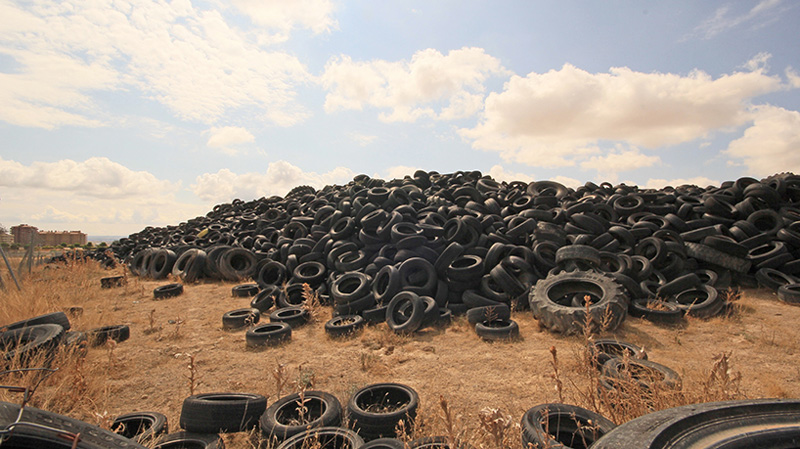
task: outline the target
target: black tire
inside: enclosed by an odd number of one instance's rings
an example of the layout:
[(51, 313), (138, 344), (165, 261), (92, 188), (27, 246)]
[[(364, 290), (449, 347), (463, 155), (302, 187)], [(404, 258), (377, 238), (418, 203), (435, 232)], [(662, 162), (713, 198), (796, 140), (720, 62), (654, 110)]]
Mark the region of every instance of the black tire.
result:
[(240, 308), (242, 309), (237, 309), (224, 313), (222, 317), (222, 328), (228, 330), (234, 330), (239, 329), (253, 325), (259, 322), (261, 313), (258, 309), (252, 308)]
[[(421, 328), (423, 322), (426, 305), (424, 301), (415, 293), (408, 291), (400, 291), (389, 303), (386, 312), (386, 321), (390, 329), (397, 333), (412, 333)], [(402, 313), (402, 309), (407, 306), (410, 307), (407, 314)]]
[(688, 289), (695, 287), (701, 284), (700, 278), (694, 273), (689, 273), (678, 277), (658, 287), (656, 291), (657, 297), (664, 299)]
[(157, 444), (153, 446), (153, 449), (225, 449), (223, 439), (217, 433), (199, 433), (180, 431), (174, 433), (168, 434), (162, 437)]
[(14, 425), (13, 436), (4, 435), (4, 447), (26, 449), (48, 448), (53, 449), (68, 449), (73, 448), (73, 440), (64, 437), (70, 434), (80, 434), (80, 438), (74, 447), (81, 449), (144, 449), (146, 448), (129, 439), (115, 433), (76, 419), (28, 406), (24, 410), (20, 417), (20, 406), (14, 403), (0, 402), (0, 429), (7, 429), (15, 422), (30, 423), (64, 431), (62, 433), (31, 426), (19, 425)]
[(232, 287), (232, 297), (252, 297), (258, 294), (259, 288), (258, 284), (240, 284)]
[(648, 391), (670, 389), (679, 389), (681, 385), (681, 378), (674, 370), (661, 364), (643, 359), (631, 359), (611, 358), (602, 366), (601, 386), (608, 389), (624, 389), (630, 381), (643, 391)]
[(475, 330), (478, 336), (488, 341), (498, 341), (515, 339), (519, 337), (519, 329), (518, 325), (515, 321), (508, 319), (495, 319), (495, 320), (480, 322), (475, 325)]
[(127, 341), (130, 337), (130, 328), (126, 325), (111, 325), (109, 326), (105, 326), (88, 331), (88, 336), (90, 345), (96, 347), (105, 344), (109, 339), (118, 342)]
[(154, 299), (164, 299), (181, 295), (183, 293), (184, 289), (183, 285), (178, 283), (174, 283), (156, 287), (153, 292)]
[(612, 357), (623, 358), (631, 358), (647, 360), (647, 355), (643, 348), (628, 342), (619, 341), (615, 339), (596, 339), (591, 342), (589, 346), (589, 351), (592, 363), (600, 371), (603, 365)]
[(474, 325), (481, 322), (490, 321), (497, 319), (504, 320), (510, 319), (510, 308), (505, 304), (499, 304), (495, 306), (490, 306), (476, 307), (468, 309), (466, 314), (468, 322)]
[(180, 427), (191, 432), (203, 433), (236, 432), (249, 430), (257, 425), (259, 418), (264, 412), (266, 408), (266, 398), (260, 394), (240, 393), (204, 393), (190, 396), (183, 401), (180, 418)]
[(567, 271), (584, 270), (594, 269), (600, 266), (601, 262), (600, 253), (596, 248), (588, 245), (568, 245), (558, 249), (555, 260), (557, 265), (561, 268)]
[(301, 306), (292, 306), (288, 307), (280, 308), (272, 312), (269, 316), (271, 322), (284, 322), (290, 325), (293, 329), (301, 326), (307, 323), (310, 319), (310, 315), (307, 309)]
[(233, 281), (237, 281), (250, 278), (255, 274), (255, 269), (257, 265), (257, 260), (253, 252), (243, 248), (231, 248), (224, 252), (219, 259), (218, 269), (225, 280)]
[(172, 251), (164, 248), (162, 248), (155, 251), (152, 256), (150, 262), (150, 266), (149, 277), (155, 280), (165, 279), (172, 271), (177, 258), (176, 254)]
[(368, 442), (361, 446), (361, 449), (406, 449), (404, 442), (395, 438), (379, 438)]
[(800, 283), (790, 284), (782, 285), (778, 290), (777, 294), (779, 299), (783, 302), (792, 305), (800, 305)]
[(576, 406), (558, 403), (541, 404), (526, 411), (521, 421), (523, 447), (539, 449), (550, 448), (555, 449), (588, 448), (596, 441), (616, 427), (610, 420), (592, 411)]
[(301, 449), (309, 447), (318, 447), (322, 449), (360, 449), (364, 444), (364, 439), (356, 433), (348, 429), (339, 427), (320, 427), (306, 430), (284, 441), (275, 449)]
[[(302, 393), (296, 393), (282, 397), (268, 407), (259, 420), (261, 434), (267, 441), (274, 439), (282, 441), (308, 429), (324, 427), (335, 427), (341, 425), (343, 413), (341, 404), (335, 396), (324, 391), (310, 390)], [(301, 405), (304, 409), (301, 422), (300, 409)]]
[[(611, 277), (600, 273), (587, 271), (574, 271), (557, 274), (538, 281), (530, 293), (529, 302), (532, 312), (542, 326), (552, 331), (568, 335), (581, 333), (588, 323), (592, 332), (599, 332), (605, 322), (605, 330), (612, 331), (617, 328), (626, 316), (628, 303), (620, 285)], [(575, 307), (563, 304), (563, 300), (568, 297), (570, 303), (574, 295), (580, 293), (590, 296), (592, 302), (588, 307)], [(587, 320), (587, 308), (589, 316)]]
[(43, 324), (58, 324), (66, 331), (70, 330), (71, 326), (67, 315), (63, 312), (59, 311), (38, 316), (12, 323), (8, 325), (0, 327), (0, 331), (12, 330), (34, 325)]
[(252, 308), (258, 309), (262, 314), (274, 306), (276, 301), (280, 294), (280, 288), (274, 285), (268, 285), (259, 291), (251, 301), (250, 306)]
[(181, 253), (173, 266), (172, 274), (182, 280), (183, 282), (192, 283), (198, 280), (203, 273), (203, 270), (206, 264), (207, 253), (201, 249), (193, 248)]
[(352, 271), (344, 274), (335, 279), (331, 285), (330, 294), (336, 304), (344, 304), (364, 297), (369, 293), (371, 285), (371, 280), (369, 276), (361, 272)]
[(386, 320), (386, 310), (388, 309), (388, 305), (380, 305), (373, 308), (368, 309), (361, 312), (362, 317), (364, 318), (367, 324), (375, 324), (387, 321)]
[(332, 318), (325, 323), (324, 328), (327, 334), (332, 337), (343, 337), (352, 335), (362, 329), (366, 323), (365, 319), (359, 315), (341, 315)]
[(658, 449), (696, 447), (738, 449), (761, 447), (778, 448), (796, 448), (800, 439), (800, 399), (758, 399), (695, 404), (652, 412), (622, 424), (606, 434), (591, 447), (595, 449), (641, 448)]
[(62, 341), (67, 350), (72, 352), (81, 356), (86, 356), (88, 349), (88, 337), (85, 332), (75, 331), (69, 331), (64, 334)]
[(646, 298), (640, 298), (631, 301), (629, 308), (629, 312), (631, 316), (643, 318), (654, 323), (667, 324), (676, 324), (682, 322), (684, 314), (676, 303), (653, 300)]
[(100, 279), (101, 284), (101, 288), (108, 289), (118, 287), (125, 285), (125, 276), (112, 276), (110, 277), (104, 277)]
[(718, 292), (714, 287), (706, 285), (701, 285), (683, 291), (672, 297), (669, 302), (675, 302), (680, 309), (689, 315), (698, 318), (710, 318), (719, 314), (725, 306), (724, 300), (719, 296)]
[(367, 441), (379, 438), (396, 436), (396, 428), (399, 422), (403, 421), (408, 430), (413, 423), (419, 404), (419, 397), (416, 391), (410, 387), (402, 384), (392, 383), (379, 383), (366, 386), (356, 391), (347, 403), (347, 415), (353, 429)]
[(148, 444), (156, 439), (163, 434), (168, 433), (168, 427), (166, 415), (156, 412), (136, 412), (121, 415), (116, 417), (112, 423), (111, 428), (114, 432), (125, 437), (133, 440), (141, 444)]
[(292, 328), (288, 323), (282, 322), (272, 322), (257, 325), (248, 329), (245, 336), (246, 344), (247, 348), (257, 348), (265, 346), (275, 346), (291, 339)]
[(789, 275), (775, 269), (769, 268), (761, 268), (756, 272), (755, 276), (759, 286), (776, 291), (783, 285), (793, 284), (798, 283), (798, 279), (795, 276)]
[(702, 244), (690, 242), (686, 242), (685, 245), (687, 255), (700, 261), (713, 264), (736, 272), (743, 273), (748, 272), (752, 264), (749, 260), (732, 256), (726, 253)]
[(36, 360), (36, 357), (44, 354), (45, 359), (49, 361), (55, 350), (61, 343), (65, 332), (63, 327), (57, 324), (36, 324), (10, 330), (0, 333), (0, 348), (4, 353), (3, 359), (8, 362), (15, 362), (27, 367), (27, 362)]

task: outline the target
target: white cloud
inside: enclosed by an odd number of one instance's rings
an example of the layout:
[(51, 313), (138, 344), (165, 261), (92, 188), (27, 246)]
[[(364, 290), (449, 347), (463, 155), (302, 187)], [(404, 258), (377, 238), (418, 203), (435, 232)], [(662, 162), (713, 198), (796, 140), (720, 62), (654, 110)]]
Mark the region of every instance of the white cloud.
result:
[(282, 42), (288, 39), (291, 31), (296, 27), (309, 29), (316, 34), (327, 32), (337, 28), (338, 23), (332, 16), (334, 7), (330, 0), (234, 0), (233, 4), (256, 24), (275, 31), (273, 35), (262, 38), (262, 42)]
[[(716, 180), (713, 180), (703, 176), (697, 176), (699, 177), (687, 178), (676, 178), (672, 180), (652, 178), (647, 181), (643, 187), (649, 189), (661, 189), (667, 186), (676, 187), (682, 185), (695, 185), (699, 187), (718, 186), (722, 183)], [(629, 185), (636, 185), (633, 183), (625, 183)]]
[(789, 85), (793, 88), (800, 88), (800, 75), (791, 67), (787, 67), (785, 71), (786, 76), (789, 82)]
[(411, 176), (418, 170), (421, 168), (417, 167), (400, 165), (398, 166), (393, 166), (385, 170), (385, 178), (390, 180), (393, 179), (403, 179), (406, 175)]
[(446, 56), (433, 48), (416, 52), (409, 61), (390, 62), (383, 60), (375, 60), (367, 62), (354, 62), (349, 56), (343, 55), (328, 62), (320, 81), (328, 91), (325, 102), (325, 112), (341, 110), (361, 110), (367, 106), (390, 111), (380, 113), (379, 118), (386, 122), (413, 122), (423, 117), (441, 120), (449, 120), (470, 117), (480, 110), (485, 89), (483, 84), (489, 77), (504, 75), (508, 73), (501, 65), (498, 59), (486, 54), (482, 48), (464, 48), (450, 51)]
[(207, 143), (207, 147), (218, 149), (229, 155), (234, 155), (239, 154), (241, 145), (254, 142), (256, 138), (248, 131), (242, 127), (236, 127), (229, 126), (225, 127), (212, 127), (204, 133), (209, 136)]
[(95, 91), (138, 90), (144, 96), (162, 103), (180, 118), (211, 124), (231, 111), (248, 108), (267, 112), (253, 118), (286, 126), (296, 123), (309, 115), (295, 100), (295, 86), (310, 81), (311, 77), (296, 57), (280, 51), (266, 51), (260, 47), (257, 37), (229, 25), (219, 11), (202, 9), (186, 1), (160, 3), (147, 0), (99, 0), (95, 2), (65, 3), (54, 1), (20, 5), (0, 3), (0, 52), (12, 57), (19, 67), (18, 73), (2, 74), (0, 81), (0, 119), (19, 125), (49, 128), (66, 125), (97, 126), (106, 121), (107, 114), (89, 96)]
[(502, 92), (490, 94), (486, 100), (482, 119), (475, 128), (459, 130), (462, 137), (472, 141), (473, 148), (499, 152), (503, 159), (533, 166), (555, 167), (575, 165), (593, 156), (603, 156), (599, 145), (604, 142), (618, 142), (642, 148), (655, 148), (688, 142), (719, 130), (728, 130), (749, 121), (748, 101), (755, 96), (784, 88), (779, 78), (766, 75), (762, 70), (739, 72), (713, 79), (704, 72), (695, 71), (687, 75), (637, 72), (625, 67), (612, 69), (607, 73), (592, 74), (566, 63), (561, 69), (541, 74), (532, 72), (525, 77), (514, 76), (506, 83)]
[(174, 193), (180, 185), (160, 180), (150, 173), (143, 171), (133, 171), (104, 157), (94, 157), (81, 162), (66, 159), (56, 162), (34, 162), (29, 166), (13, 161), (0, 158), (0, 187), (66, 192), (77, 195), (98, 198), (118, 199), (149, 195), (155, 192), (167, 192)]
[(740, 138), (730, 142), (724, 153), (735, 160), (741, 160), (746, 169), (749, 176), (767, 176), (775, 173), (800, 170), (800, 112), (788, 110), (779, 107), (764, 105), (755, 108), (753, 114), (754, 120), (752, 125), (744, 131), (744, 135)]
[(320, 188), (330, 184), (344, 184), (353, 178), (354, 174), (351, 170), (343, 167), (338, 167), (326, 173), (303, 172), (300, 168), (285, 161), (277, 161), (269, 164), (265, 173), (251, 173), (237, 174), (227, 169), (222, 169), (214, 173), (206, 173), (197, 177), (195, 183), (191, 187), (193, 191), (200, 199), (221, 202), (229, 202), (237, 198), (248, 200), (274, 195), (283, 196), (293, 188), (300, 185), (310, 185), (316, 188)]
[(708, 39), (712, 38), (722, 33), (742, 25), (748, 24), (755, 28), (763, 27), (781, 18), (784, 11), (790, 7), (781, 7), (783, 0), (762, 0), (748, 11), (741, 14), (732, 14), (731, 9), (729, 5), (725, 5), (717, 9), (712, 17), (708, 18), (695, 28), (694, 34), (702, 37)]
[(362, 147), (371, 144), (377, 140), (379, 136), (373, 135), (368, 135), (355, 132), (348, 133), (348, 137)]
[(491, 168), (487, 174), (491, 176), (495, 180), (499, 182), (504, 182), (520, 181), (529, 183), (536, 180), (533, 175), (518, 172), (516, 173), (505, 170), (502, 166), (498, 164), (491, 167)]
[(649, 156), (641, 153), (637, 147), (628, 148), (618, 145), (616, 149), (602, 156), (593, 156), (581, 163), (581, 168), (586, 169), (592, 169), (597, 171), (599, 178), (612, 182), (616, 181), (619, 172), (630, 171), (645, 167), (650, 167), (661, 162), (660, 156)]
[(159, 226), (178, 223), (207, 212), (207, 206), (183, 202), (176, 199), (181, 185), (160, 179), (147, 172), (134, 171), (105, 158), (92, 158), (82, 162), (66, 160), (51, 163), (35, 162), (27, 166), (14, 161), (0, 159), (0, 186), (2, 193), (0, 200), (4, 222), (13, 223), (27, 223), (38, 227), (43, 230), (79, 230), (92, 234), (107, 234), (126, 235), (140, 230), (147, 226)]

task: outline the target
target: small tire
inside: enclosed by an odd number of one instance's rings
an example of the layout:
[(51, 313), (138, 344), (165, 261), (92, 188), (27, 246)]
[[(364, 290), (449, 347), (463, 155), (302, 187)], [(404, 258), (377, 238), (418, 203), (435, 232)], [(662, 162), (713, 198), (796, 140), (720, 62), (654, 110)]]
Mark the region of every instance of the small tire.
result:
[(153, 449), (225, 449), (223, 439), (217, 433), (199, 433), (183, 431), (179, 431), (165, 435), (159, 439), (158, 443), (153, 446)]
[(324, 326), (325, 332), (332, 337), (345, 337), (354, 334), (364, 327), (366, 323), (365, 319), (359, 315), (339, 315), (341, 316), (334, 317), (327, 321)]
[(114, 432), (125, 437), (145, 445), (155, 440), (163, 434), (168, 433), (168, 427), (166, 415), (156, 412), (135, 412), (117, 416), (112, 423), (111, 428)]
[(242, 309), (237, 309), (224, 313), (222, 317), (222, 327), (226, 330), (236, 330), (253, 325), (259, 322), (261, 314), (259, 310), (254, 308), (240, 308)]
[(266, 409), (266, 398), (260, 394), (242, 393), (204, 393), (190, 396), (183, 401), (180, 417), (180, 427), (190, 432), (205, 433), (233, 432), (246, 431), (258, 425), (259, 418)]
[(259, 287), (258, 284), (242, 284), (232, 287), (232, 297), (251, 297), (256, 296), (259, 291)]
[(154, 299), (164, 299), (181, 295), (184, 291), (183, 285), (178, 283), (173, 283), (171, 284), (163, 285), (155, 288), (153, 292)]
[(269, 318), (271, 322), (284, 322), (290, 325), (293, 329), (302, 326), (308, 322), (310, 318), (310, 314), (306, 308), (301, 306), (291, 306), (277, 309), (270, 314)]
[(558, 403), (551, 403), (536, 406), (526, 411), (521, 420), (522, 436), (522, 443), (524, 448), (561, 448), (565, 449), (583, 447), (587, 448), (616, 427), (610, 420), (592, 411), (576, 406)]
[(778, 290), (777, 295), (780, 301), (791, 305), (800, 306), (800, 283), (795, 283), (791, 284), (782, 285)]
[(515, 339), (519, 337), (519, 329), (518, 325), (514, 320), (506, 319), (495, 319), (495, 320), (480, 322), (475, 325), (475, 330), (478, 336), (488, 341), (498, 341)]
[[(259, 422), (261, 435), (268, 441), (274, 439), (278, 441), (283, 441), (308, 429), (324, 427), (339, 426), (342, 422), (343, 410), (341, 404), (337, 398), (331, 394), (323, 391), (311, 390), (303, 392), (302, 399), (300, 392), (281, 397), (267, 408), (260, 418)], [(299, 409), (302, 403), (303, 408), (303, 423), (299, 421), (300, 416)]]
[(282, 442), (276, 449), (301, 449), (309, 447), (317, 447), (331, 449), (360, 449), (364, 444), (364, 440), (361, 436), (349, 429), (338, 427), (323, 427), (308, 429)]
[(282, 343), (291, 340), (292, 330), (291, 326), (287, 323), (283, 322), (272, 322), (257, 325), (247, 330), (245, 337), (247, 347), (253, 349), (266, 346), (274, 346)]
[(111, 325), (109, 326), (105, 326), (88, 331), (89, 341), (91, 346), (96, 347), (103, 345), (109, 340), (117, 342), (127, 341), (130, 337), (130, 328), (126, 325)]
[(408, 386), (396, 383), (378, 383), (361, 388), (352, 395), (347, 404), (347, 415), (353, 429), (367, 441), (379, 438), (396, 436), (396, 428), (399, 422), (403, 420), (408, 429), (414, 422), (419, 404), (419, 397), (416, 391)]

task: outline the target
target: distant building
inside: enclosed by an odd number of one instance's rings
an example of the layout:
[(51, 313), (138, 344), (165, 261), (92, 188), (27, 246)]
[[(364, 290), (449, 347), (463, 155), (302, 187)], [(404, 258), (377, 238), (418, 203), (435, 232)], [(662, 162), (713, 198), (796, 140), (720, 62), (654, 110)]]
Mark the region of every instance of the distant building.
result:
[(0, 244), (10, 245), (14, 243), (14, 238), (12, 234), (2, 233), (0, 235)]
[(36, 227), (24, 224), (10, 228), (14, 242), (22, 245), (26, 245), (30, 243), (32, 233), (34, 236), (34, 244), (37, 246), (58, 246), (63, 244), (70, 245), (86, 245), (87, 241), (87, 235), (79, 231), (39, 231)]
[[(14, 243), (25, 245), (30, 244), (31, 240), (31, 235), (38, 236), (38, 228), (25, 224), (20, 225), (11, 227), (10, 231), (14, 239)], [(34, 243), (36, 244), (36, 239), (34, 239)]]

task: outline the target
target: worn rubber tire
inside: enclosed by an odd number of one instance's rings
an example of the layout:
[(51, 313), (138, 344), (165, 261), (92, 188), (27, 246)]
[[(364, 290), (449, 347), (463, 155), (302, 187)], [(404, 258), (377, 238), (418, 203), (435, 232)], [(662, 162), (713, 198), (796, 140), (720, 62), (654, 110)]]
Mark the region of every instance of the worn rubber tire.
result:
[[(412, 333), (421, 328), (425, 315), (426, 303), (416, 294), (409, 291), (400, 291), (389, 303), (386, 312), (386, 321), (390, 329), (397, 333)], [(402, 308), (410, 303), (410, 310), (408, 314), (402, 313)]]
[[(644, 359), (631, 359), (611, 358), (602, 366), (601, 385), (606, 388), (613, 389), (621, 382), (631, 381), (637, 383), (639, 387), (646, 391), (650, 391), (654, 387), (658, 389), (679, 389), (681, 385), (681, 378), (675, 371), (664, 365)], [(624, 370), (630, 366), (635, 367), (633, 374), (627, 375)], [(638, 374), (646, 372), (652, 375), (647, 378), (640, 378)]]
[[(41, 425), (73, 434), (80, 434), (80, 438), (77, 442), (76, 448), (81, 449), (145, 449), (145, 447), (125, 437), (86, 422), (29, 406), (26, 406), (19, 421)], [(16, 426), (12, 437), (5, 441), (3, 447), (26, 449), (37, 449), (41, 448), (58, 449), (69, 449), (73, 447), (73, 442), (65, 437), (65, 434), (27, 426)], [(14, 403), (0, 402), (0, 428), (7, 429), (9, 425), (16, 422), (20, 414), (20, 406)]]
[(269, 314), (270, 322), (284, 322), (288, 324), (293, 328), (299, 327), (307, 323), (310, 319), (310, 315), (307, 309), (301, 306), (291, 306), (277, 309)]
[(180, 427), (187, 431), (201, 433), (236, 432), (249, 430), (257, 425), (259, 418), (264, 412), (266, 408), (266, 398), (260, 394), (242, 393), (205, 393), (188, 396), (183, 402), (180, 417)]
[(130, 328), (126, 325), (109, 325), (87, 331), (90, 345), (96, 347), (105, 344), (109, 339), (118, 342), (127, 341), (130, 337)]
[[(361, 388), (352, 395), (347, 404), (347, 415), (353, 429), (367, 441), (378, 438), (396, 436), (396, 427), (402, 419), (408, 428), (414, 422), (419, 404), (419, 396), (413, 388), (402, 384), (394, 383), (378, 383)], [(370, 411), (371, 407), (389, 405), (396, 407), (386, 412)]]
[(320, 427), (306, 430), (284, 441), (275, 449), (301, 449), (309, 447), (318, 447), (328, 449), (360, 449), (364, 444), (364, 440), (361, 436), (349, 429), (338, 427)]
[[(643, 318), (654, 323), (669, 324), (676, 324), (682, 322), (684, 314), (676, 303), (660, 301), (654, 301), (647, 298), (641, 298), (631, 301), (629, 308), (629, 312), (631, 316)], [(659, 304), (659, 308), (650, 308), (646, 306), (652, 302)]]
[(521, 420), (522, 438), (523, 448), (552, 449), (587, 448), (593, 443), (616, 427), (610, 420), (592, 411), (576, 406), (558, 403), (551, 403), (536, 406), (526, 411)]
[(15, 362), (25, 367), (30, 361), (36, 361), (43, 354), (48, 364), (57, 347), (61, 344), (65, 332), (61, 325), (49, 323), (51, 324), (36, 324), (10, 330), (0, 333), (0, 350), (4, 352), (3, 359), (7, 362)]
[(218, 433), (201, 433), (182, 431), (166, 434), (161, 438), (157, 444), (153, 446), (153, 449), (225, 449), (224, 442)]
[(247, 347), (252, 349), (267, 346), (275, 346), (291, 339), (292, 329), (289, 323), (281, 322), (271, 322), (269, 323), (263, 323), (250, 328), (246, 331), (245, 338)]
[(181, 253), (173, 266), (172, 274), (187, 283), (192, 283), (198, 280), (203, 274), (203, 270), (206, 264), (207, 253), (204, 250), (193, 248)]
[(242, 284), (232, 287), (232, 297), (251, 297), (255, 296), (259, 292), (259, 288), (258, 284), (252, 283), (254, 284)]
[(266, 312), (275, 305), (275, 303), (281, 292), (279, 287), (272, 285), (267, 285), (254, 296), (249, 307), (257, 309), (262, 313)]
[(619, 341), (615, 339), (610, 338), (606, 339), (600, 339), (592, 340), (589, 345), (589, 351), (593, 365), (600, 371), (603, 365), (612, 357), (625, 358), (647, 359), (647, 355), (641, 347), (628, 342)]
[(168, 284), (157, 287), (153, 290), (154, 299), (164, 299), (181, 295), (184, 291), (183, 285), (178, 283), (171, 283), (173, 284)]
[(695, 404), (656, 411), (624, 423), (607, 433), (593, 445), (591, 449), (639, 448), (644, 449), (712, 448), (741, 449), (758, 447), (781, 448), (796, 448), (800, 442), (800, 399), (758, 399)]
[(28, 326), (40, 324), (57, 324), (63, 327), (65, 331), (71, 330), (71, 325), (67, 316), (64, 312), (60, 311), (42, 315), (19, 321), (0, 327), (0, 331), (10, 330), (22, 328)]
[(353, 335), (365, 326), (366, 322), (364, 318), (360, 315), (341, 315), (332, 318), (324, 324), (324, 329), (327, 334), (332, 337), (344, 337)]
[(793, 284), (784, 285), (779, 288), (777, 293), (779, 300), (785, 303), (796, 306), (800, 305), (800, 283)]
[[(541, 325), (549, 330), (568, 335), (581, 333), (587, 321), (593, 332), (598, 332), (605, 319), (607, 326), (605, 330), (612, 331), (618, 327), (627, 314), (628, 303), (620, 285), (611, 277), (597, 272), (585, 271), (573, 271), (558, 274), (539, 280), (530, 292), (529, 299), (530, 308)], [(588, 292), (597, 300), (588, 307), (589, 318), (587, 319), (587, 307), (575, 307), (559, 304), (554, 300), (566, 296), (571, 298), (574, 294)], [(606, 319), (607, 313), (611, 320)]]
[(690, 242), (686, 242), (685, 245), (687, 255), (703, 262), (714, 264), (733, 271), (741, 273), (748, 272), (752, 264), (749, 260), (732, 256), (726, 253), (702, 244)]
[(259, 422), (261, 435), (268, 441), (274, 439), (278, 441), (283, 441), (308, 429), (324, 427), (338, 426), (342, 424), (343, 410), (341, 404), (337, 398), (331, 394), (323, 391), (311, 390), (303, 392), (303, 406), (307, 409), (304, 411), (306, 423), (297, 425), (298, 411), (301, 402), (300, 394), (296, 393), (281, 397), (267, 408), (260, 418)]
[(110, 428), (116, 433), (133, 440), (141, 444), (148, 444), (169, 431), (166, 415), (156, 412), (135, 412), (117, 416), (113, 421)]
[(505, 341), (515, 339), (519, 337), (519, 328), (517, 323), (510, 319), (493, 319), (495, 320), (479, 322), (475, 326), (476, 334), (485, 340), (490, 341)]
[(100, 279), (101, 284), (101, 288), (108, 289), (125, 285), (125, 276), (113, 276), (109, 277), (104, 277)]
[(222, 317), (222, 327), (226, 330), (236, 330), (253, 325), (259, 322), (261, 313), (258, 309), (252, 308), (240, 308), (224, 313)]

